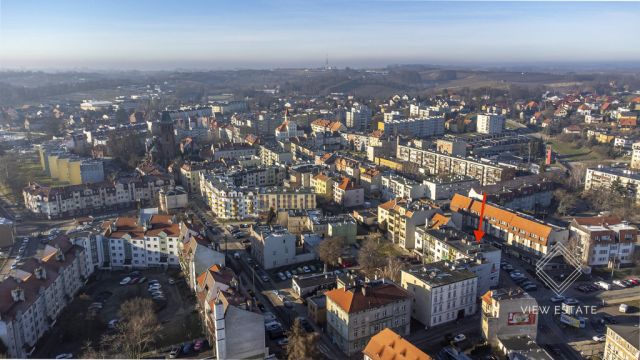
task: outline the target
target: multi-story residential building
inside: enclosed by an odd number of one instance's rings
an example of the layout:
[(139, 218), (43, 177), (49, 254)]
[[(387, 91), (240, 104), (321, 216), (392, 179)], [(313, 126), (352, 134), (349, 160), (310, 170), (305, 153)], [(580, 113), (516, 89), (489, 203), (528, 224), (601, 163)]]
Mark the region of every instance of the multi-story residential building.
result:
[(357, 229), (357, 225), (354, 218), (350, 215), (344, 214), (333, 216), (322, 216), (318, 213), (312, 213), (310, 212), (307, 218), (308, 222), (307, 229), (312, 232), (324, 238), (329, 238), (338, 237), (343, 239), (348, 244), (352, 244), (356, 242)]
[(411, 295), (404, 289), (392, 283), (387, 283), (378, 281), (359, 286), (343, 287), (339, 281), (337, 289), (326, 292), (327, 316), (327, 330), (329, 338), (348, 356), (361, 352), (373, 336), (383, 329), (388, 328), (403, 336), (407, 336), (410, 331), (411, 303)]
[(160, 189), (158, 195), (158, 199), (160, 211), (164, 213), (172, 213), (180, 209), (186, 208), (188, 203), (188, 195), (186, 191), (181, 187), (175, 187), (170, 189)]
[(277, 187), (261, 187), (257, 189), (258, 205), (257, 211), (268, 211), (272, 209), (277, 212), (278, 210), (301, 209), (312, 209), (316, 208), (316, 195), (312, 189), (303, 187), (292, 189), (293, 188)]
[(248, 144), (242, 143), (229, 143), (225, 144), (221, 144), (217, 146), (212, 146), (212, 160), (229, 159), (236, 159), (249, 157), (256, 154), (256, 148)]
[(455, 193), (466, 193), (475, 186), (479, 186), (480, 182), (476, 179), (463, 175), (445, 175), (443, 176), (428, 176), (423, 179), (422, 184), (425, 188), (425, 194), (424, 196), (432, 200), (443, 200), (452, 198)]
[(199, 193), (200, 189), (200, 174), (218, 169), (223, 170), (227, 168), (220, 162), (186, 162), (180, 167), (179, 174), (180, 184), (190, 193)]
[[(549, 223), (545, 223), (527, 215), (486, 203), (483, 215), (482, 230), (486, 233), (485, 238), (499, 247), (509, 245), (508, 250), (525, 261), (533, 263), (541, 256), (547, 253), (555, 243), (567, 243), (569, 235), (568, 229), (562, 228)], [(450, 204), (450, 208), (453, 212), (452, 221), (460, 228), (477, 229), (483, 201), (473, 199), (456, 193)]]
[(209, 269), (198, 275), (196, 291), (199, 312), (205, 326), (208, 340), (214, 345), (216, 358), (221, 359), (253, 359), (264, 358), (268, 353), (265, 340), (264, 315), (253, 309), (249, 302), (241, 293), (237, 277), (231, 269), (218, 265), (212, 265)]
[(640, 173), (624, 168), (604, 166), (599, 164), (597, 168), (590, 168), (586, 170), (585, 185), (585, 190), (611, 189), (613, 184), (617, 183), (628, 191), (634, 196), (636, 203), (640, 203), (640, 191), (638, 191), (640, 183)]
[(360, 177), (360, 161), (341, 156), (336, 158), (335, 165), (335, 170), (345, 174), (349, 177), (358, 181)]
[(457, 320), (475, 314), (476, 310), (477, 286), (477, 276), (466, 269), (458, 269), (445, 262), (437, 262), (429, 264), (413, 266), (401, 272), (401, 286), (411, 294), (414, 300), (411, 316), (427, 327), (431, 327)]
[(200, 191), (205, 201), (213, 213), (218, 217), (222, 219), (244, 219), (254, 215), (258, 209), (259, 203), (259, 198), (255, 188), (235, 186), (229, 178), (222, 176), (211, 174), (200, 174)]
[(199, 234), (188, 236), (188, 240), (181, 244), (180, 261), (180, 265), (183, 272), (186, 276), (189, 287), (194, 290), (197, 290), (197, 278), (209, 269), (213, 265), (225, 266), (225, 255), (210, 248), (210, 242)]
[(487, 113), (489, 114), (477, 114), (477, 132), (484, 134), (494, 134), (503, 133), (505, 124), (505, 119), (503, 115), (495, 114)]
[(515, 169), (506, 167), (496, 164), (482, 161), (471, 158), (463, 158), (451, 155), (441, 153), (431, 150), (415, 148), (410, 146), (398, 144), (397, 149), (397, 158), (423, 168), (426, 175), (435, 175), (446, 174), (465, 175), (477, 179), (483, 185), (495, 184), (515, 177)]
[(0, 339), (6, 348), (7, 356), (11, 358), (27, 358), (32, 354), (39, 339), (51, 328), (62, 311), (72, 300), (91, 274), (94, 268), (85, 265), (84, 249), (77, 245), (73, 245), (68, 238), (62, 236), (53, 240), (41, 251), (37, 257), (27, 259), (22, 263), (0, 282)]
[(49, 219), (91, 214), (91, 215), (110, 210), (131, 207), (138, 203), (145, 205), (150, 205), (156, 203), (156, 194), (160, 189), (170, 187), (174, 185), (173, 177), (166, 175), (147, 175), (128, 178), (122, 178), (112, 182), (106, 182), (55, 187), (42, 186), (33, 182), (23, 190), (23, 196), (25, 207), (32, 213), (37, 216), (45, 217)]
[(364, 189), (349, 178), (343, 177), (341, 181), (333, 183), (333, 200), (338, 204), (345, 208), (352, 207), (360, 206), (364, 204)]
[[(634, 264), (633, 257), (635, 248), (638, 244), (638, 228), (614, 216), (606, 217), (588, 217), (574, 218), (570, 226), (571, 238), (570, 245), (575, 245), (572, 249), (580, 258), (585, 266), (604, 266), (615, 267)], [(571, 241), (575, 241), (575, 244), (571, 244)]]
[(322, 119), (316, 119), (311, 124), (311, 129), (314, 134), (333, 134), (341, 132), (347, 129), (341, 122), (337, 121), (328, 120)]
[(175, 217), (168, 215), (158, 215), (151, 212), (141, 211), (139, 217), (119, 217), (113, 220), (105, 221), (103, 225), (104, 230), (101, 235), (96, 237), (103, 250), (103, 258), (101, 263), (110, 268), (142, 268), (180, 266), (180, 227)]
[(373, 336), (363, 351), (364, 356), (363, 360), (398, 360), (402, 359), (423, 360), (432, 360), (432, 357), (428, 355), (411, 343), (390, 329), (386, 328)]
[(289, 121), (285, 114), (285, 119), (283, 123), (275, 129), (274, 133), (276, 141), (287, 141), (291, 138), (305, 135), (304, 134), (304, 131), (298, 130), (296, 122), (292, 121)]
[(263, 165), (278, 165), (291, 164), (293, 161), (293, 155), (290, 151), (286, 149), (279, 143), (268, 143), (259, 145), (259, 153), (261, 161)]
[(387, 233), (390, 239), (405, 249), (412, 250), (415, 246), (415, 233), (418, 226), (423, 225), (435, 214), (441, 212), (439, 208), (433, 203), (425, 201), (412, 201), (408, 199), (399, 198), (395, 198), (378, 206), (378, 222), (379, 226), (386, 227)]
[(352, 107), (346, 114), (346, 127), (350, 129), (354, 129), (358, 131), (367, 131), (369, 128), (372, 116), (371, 111), (368, 106), (362, 104), (354, 103)]
[(418, 137), (428, 137), (442, 135), (444, 134), (444, 125), (445, 121), (443, 117), (430, 117), (428, 118), (416, 118), (393, 120), (386, 121), (378, 123), (378, 129), (383, 131), (387, 134), (392, 136), (403, 135)]
[(271, 166), (266, 166), (244, 167), (239, 169), (227, 170), (224, 174), (235, 186), (252, 187), (277, 186), (283, 183), (285, 176), (285, 170), (278, 166), (273, 165)]
[(15, 227), (13, 221), (9, 220), (10, 219), (0, 217), (0, 248), (9, 247), (13, 245), (15, 236)]
[(640, 359), (640, 328), (636, 325), (607, 325), (606, 338), (603, 360), (635, 360)]
[(317, 195), (326, 200), (333, 200), (333, 189), (335, 182), (332, 178), (322, 173), (319, 173), (313, 177), (311, 181), (311, 185)]
[(482, 201), (483, 194), (487, 194), (487, 201), (510, 209), (521, 211), (538, 211), (549, 207), (553, 199), (553, 193), (556, 187), (556, 183), (543, 176), (535, 175), (520, 177), (493, 185), (484, 186), (476, 185), (466, 191), (457, 192), (463, 194), (468, 193), (469, 197)]
[(501, 250), (487, 243), (479, 243), (471, 236), (453, 228), (445, 228), (437, 229), (427, 226), (416, 228), (415, 237), (416, 246), (414, 250), (422, 259), (427, 264), (440, 261), (446, 261), (455, 263), (456, 267), (466, 269), (477, 275), (478, 294), (483, 294), (490, 289), (498, 286), (500, 270)]
[(414, 200), (425, 197), (426, 193), (426, 186), (418, 182), (403, 176), (392, 173), (382, 175), (380, 188), (382, 197), (384, 200), (388, 200), (396, 198), (404, 198)]
[(372, 167), (373, 168), (368, 168), (362, 169), (361, 167), (360, 184), (364, 189), (366, 194), (370, 194), (375, 193), (379, 191), (382, 183), (382, 173), (379, 169)]
[(632, 157), (631, 161), (630, 168), (634, 170), (640, 170), (640, 142), (639, 142), (632, 144)]
[(265, 270), (312, 260), (315, 258), (315, 254), (307, 252), (303, 252), (303, 248), (298, 247), (296, 243), (297, 241), (296, 237), (283, 227), (278, 225), (270, 226), (261, 225), (263, 226), (254, 226), (251, 231), (251, 252), (253, 257), (262, 265)]
[(537, 300), (519, 288), (509, 288), (489, 291), (482, 295), (481, 300), (482, 309), (481, 322), (483, 337), (492, 345), (497, 346), (500, 339), (505, 339), (520, 336), (527, 336), (535, 342), (537, 337), (538, 317), (537, 307), (538, 305)]

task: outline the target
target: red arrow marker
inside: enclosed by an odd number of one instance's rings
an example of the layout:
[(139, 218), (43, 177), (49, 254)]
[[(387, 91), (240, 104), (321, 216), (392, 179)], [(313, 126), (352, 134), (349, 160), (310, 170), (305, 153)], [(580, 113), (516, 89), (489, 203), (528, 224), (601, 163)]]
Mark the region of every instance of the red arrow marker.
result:
[(482, 202), (479, 220), (478, 230), (474, 230), (474, 234), (477, 242), (479, 243), (482, 239), (485, 233), (482, 229), (483, 219), (486, 201), (487, 197), (486, 193), (483, 193), (483, 197)]

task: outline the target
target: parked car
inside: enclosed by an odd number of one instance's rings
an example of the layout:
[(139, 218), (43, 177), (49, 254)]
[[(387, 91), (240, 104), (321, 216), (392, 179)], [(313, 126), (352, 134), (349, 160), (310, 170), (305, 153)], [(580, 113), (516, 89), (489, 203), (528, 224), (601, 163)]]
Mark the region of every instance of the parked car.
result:
[(270, 312), (266, 312), (263, 314), (264, 318), (265, 324), (272, 322), (276, 320), (276, 318), (274, 314)]
[(313, 265), (309, 265), (309, 269), (310, 268), (312, 272), (316, 272), (317, 270), (317, 268)]
[(619, 312), (623, 313), (627, 313), (629, 311), (629, 307), (628, 305), (623, 303), (624, 304), (620, 304), (618, 309), (619, 311)]
[(120, 285), (127, 285), (131, 280), (131, 278), (130, 277), (126, 277), (120, 281)]
[(285, 274), (287, 279), (291, 279), (292, 278), (292, 274), (291, 272), (287, 270), (286, 272), (285, 270)]
[(303, 266), (303, 269), (304, 273), (308, 273), (311, 272), (310, 268), (307, 266)]
[(119, 321), (119, 319), (115, 318), (117, 319), (113, 319), (108, 322), (108, 328), (111, 329), (115, 329), (115, 328)]
[(623, 288), (629, 287), (621, 280), (614, 280), (613, 283), (614, 284)]
[(467, 337), (463, 334), (459, 334), (457, 335), (453, 338), (454, 343), (455, 342), (460, 342), (465, 340), (466, 338)]
[(525, 286), (522, 288), (526, 291), (536, 291), (537, 289), (537, 285), (533, 284), (530, 284)]
[(56, 356), (55, 359), (71, 359), (73, 358), (73, 354), (71, 353), (63, 353)]
[(282, 338), (278, 340), (277, 339), (277, 344), (280, 346), (284, 346), (288, 344), (288, 339), (286, 338)]
[(282, 281), (286, 280), (287, 278), (282, 272), (278, 272), (277, 274), (278, 278)]
[(174, 283), (175, 285), (175, 279), (174, 279), (170, 277), (168, 280), (168, 283), (173, 285)]
[(577, 299), (573, 298), (567, 298), (562, 302), (565, 304), (571, 306), (579, 304), (579, 301)]
[(190, 343), (184, 343), (182, 347), (182, 353), (187, 354), (189, 354), (191, 350), (192, 346), (192, 344)]
[(606, 335), (603, 334), (594, 335), (592, 339), (597, 342), (604, 342), (606, 339)]
[(553, 303), (558, 303), (564, 301), (566, 298), (564, 296), (560, 295), (555, 295), (551, 297), (550, 300)]

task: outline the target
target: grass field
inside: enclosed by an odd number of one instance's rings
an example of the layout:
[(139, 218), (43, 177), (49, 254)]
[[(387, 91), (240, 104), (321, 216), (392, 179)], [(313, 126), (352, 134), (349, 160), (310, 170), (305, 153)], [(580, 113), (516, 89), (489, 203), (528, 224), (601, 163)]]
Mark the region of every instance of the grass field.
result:
[[(25, 187), (28, 182), (36, 182), (42, 185), (54, 186), (67, 185), (68, 183), (59, 181), (48, 176), (41, 168), (39, 162), (32, 158), (27, 157), (18, 163), (18, 168), (11, 171), (22, 175), (25, 180)], [(21, 198), (23, 194), (13, 194), (11, 190), (4, 184), (0, 183), (0, 194), (14, 202)]]
[(573, 143), (560, 141), (559, 139), (550, 139), (546, 142), (551, 145), (553, 149), (557, 154), (561, 156), (568, 157), (570, 161), (598, 160), (603, 158), (597, 153), (593, 151), (588, 147), (576, 147)]

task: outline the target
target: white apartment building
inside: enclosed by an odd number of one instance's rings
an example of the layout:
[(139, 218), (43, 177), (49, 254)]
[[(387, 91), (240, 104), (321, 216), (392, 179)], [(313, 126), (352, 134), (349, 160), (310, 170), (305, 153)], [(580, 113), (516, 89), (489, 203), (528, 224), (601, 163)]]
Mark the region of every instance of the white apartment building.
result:
[(576, 241), (576, 248), (571, 250), (576, 251), (581, 260), (584, 265), (588, 266), (603, 267), (601, 266), (615, 267), (634, 264), (633, 257), (635, 248), (638, 244), (638, 228), (625, 221), (613, 216), (605, 217), (590, 217), (574, 218), (570, 226), (570, 231), (571, 235)]
[(32, 214), (50, 219), (93, 214), (104, 211), (130, 207), (139, 202), (146, 206), (155, 202), (157, 192), (161, 189), (170, 187), (174, 185), (173, 177), (169, 176), (146, 175), (144, 176), (119, 179), (114, 182), (106, 182), (56, 187), (48, 187), (33, 183), (23, 189), (23, 197), (25, 206)]
[(422, 183), (425, 188), (425, 194), (424, 196), (432, 200), (439, 200), (450, 199), (457, 193), (467, 194), (473, 187), (480, 186), (480, 182), (478, 180), (468, 176), (460, 175), (452, 175), (446, 176), (434, 176), (425, 178)]
[(427, 137), (440, 135), (444, 135), (444, 125), (445, 121), (443, 117), (428, 117), (426, 118), (411, 118), (407, 119), (391, 120), (379, 123), (379, 130), (383, 130), (387, 134), (392, 136), (405, 135), (416, 137)]
[(91, 267), (85, 266), (84, 248), (71, 243), (68, 238), (62, 236), (51, 241), (37, 258), (30, 258), (24, 261), (5, 278), (0, 284), (0, 339), (6, 348), (8, 358), (27, 358), (32, 354), (39, 339), (48, 331), (67, 304), (71, 301), (93, 271)]
[(251, 248), (252, 256), (262, 265), (265, 270), (312, 260), (315, 258), (315, 253), (303, 252), (301, 247), (296, 246), (297, 238), (286, 229), (278, 225), (270, 226), (263, 225), (252, 227), (251, 234)]
[(367, 131), (369, 128), (372, 116), (371, 111), (368, 106), (362, 104), (354, 103), (351, 109), (346, 112), (346, 127), (350, 129), (354, 129), (358, 131)]
[(505, 119), (503, 115), (492, 113), (485, 114), (477, 114), (477, 132), (484, 134), (498, 134), (504, 132), (505, 123)]
[(639, 142), (632, 144), (632, 156), (631, 161), (630, 168), (634, 170), (639, 170), (640, 168), (640, 142)]
[(427, 327), (431, 327), (450, 322), (475, 314), (476, 310), (477, 286), (477, 276), (470, 271), (449, 266), (445, 261), (415, 266), (401, 272), (401, 286), (411, 294), (414, 300), (411, 316)]
[(426, 186), (418, 182), (397, 174), (390, 173), (382, 175), (381, 180), (381, 191), (383, 200), (388, 200), (396, 198), (404, 198), (414, 200), (425, 197), (426, 195)]
[(387, 283), (380, 281), (346, 288), (339, 283), (338, 288), (325, 293), (326, 297), (327, 330), (329, 338), (348, 356), (360, 353), (374, 335), (386, 328), (390, 329), (402, 336), (406, 336), (410, 333), (411, 301), (411, 295), (404, 289), (392, 283)]
[(211, 174), (200, 174), (200, 191), (205, 201), (213, 213), (218, 217), (222, 219), (235, 219), (239, 220), (247, 218), (253, 215), (258, 207), (258, 197), (254, 188), (248, 187), (240, 187), (236, 186), (227, 178), (222, 176)]
[(478, 243), (473, 237), (453, 228), (432, 229), (428, 226), (416, 228), (415, 237), (416, 247), (413, 251), (421, 257), (424, 263), (430, 263), (442, 261), (453, 262), (457, 268), (469, 270), (477, 276), (478, 294), (482, 294), (499, 285), (501, 250), (487, 243)]
[(113, 220), (105, 221), (102, 236), (96, 236), (97, 241), (104, 249), (103, 254), (104, 258), (101, 262), (110, 268), (140, 268), (180, 266), (179, 258), (180, 254), (180, 227), (175, 218), (169, 215), (159, 215), (142, 211), (138, 218), (132, 217), (119, 217)]
[(601, 188), (610, 189), (612, 184), (617, 181), (624, 187), (634, 194), (637, 203), (640, 203), (640, 191), (637, 190), (640, 188), (640, 174), (636, 171), (623, 168), (598, 165), (597, 168), (591, 168), (587, 169), (585, 177), (585, 190), (599, 189)]

